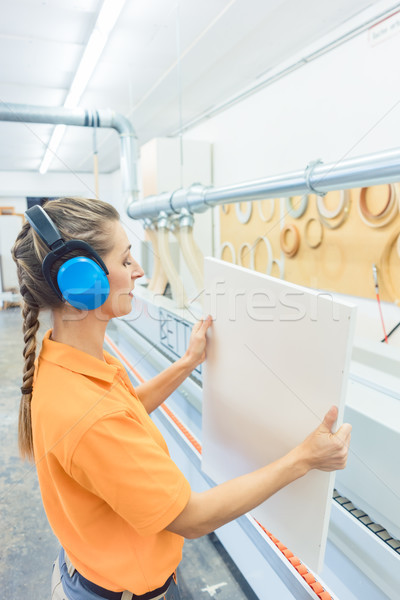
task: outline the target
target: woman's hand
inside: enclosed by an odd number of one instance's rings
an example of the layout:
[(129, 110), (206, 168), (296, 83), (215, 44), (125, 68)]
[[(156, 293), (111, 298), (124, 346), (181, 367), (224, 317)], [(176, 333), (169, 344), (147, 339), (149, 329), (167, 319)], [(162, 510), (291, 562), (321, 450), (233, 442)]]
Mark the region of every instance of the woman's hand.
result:
[[(223, 483), (200, 493), (192, 492), (188, 503), (180, 514), (166, 529), (188, 538), (196, 538), (206, 534), (252, 510), (285, 486), (306, 474), (309, 470), (314, 468), (328, 471), (344, 468), (347, 457), (351, 428), (350, 424), (344, 424), (334, 435), (331, 430), (337, 418), (337, 407), (332, 407), (325, 416), (322, 424), (299, 445), (286, 455), (270, 464), (255, 471)], [(198, 328), (204, 327), (206, 332), (206, 326), (203, 322)]]
[(304, 462), (306, 471), (313, 469), (318, 469), (324, 471), (331, 471), (345, 468), (347, 460), (351, 434), (351, 425), (347, 423), (343, 424), (336, 433), (332, 433), (332, 428), (337, 418), (338, 410), (336, 406), (332, 406), (325, 416), (323, 421), (319, 427), (315, 430), (297, 447), (294, 450)]
[(186, 350), (185, 356), (191, 367), (193, 369), (204, 361), (206, 356), (206, 333), (212, 322), (212, 318), (209, 314), (208, 317), (199, 321), (193, 326), (187, 351)]

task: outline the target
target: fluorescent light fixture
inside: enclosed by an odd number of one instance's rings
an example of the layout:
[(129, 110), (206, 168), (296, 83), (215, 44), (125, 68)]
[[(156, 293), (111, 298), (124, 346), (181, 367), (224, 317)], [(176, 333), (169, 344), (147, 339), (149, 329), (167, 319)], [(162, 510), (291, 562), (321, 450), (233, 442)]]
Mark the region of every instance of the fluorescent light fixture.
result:
[(89, 41), (86, 47), (75, 75), (66, 99), (64, 103), (64, 107), (73, 108), (77, 106), (97, 63), (106, 43), (107, 38), (95, 29), (90, 36)]
[(124, 4), (125, 4), (125, 0), (104, 0), (103, 4), (98, 16), (95, 27), (96, 28), (105, 35), (108, 36), (112, 30), (119, 16)]
[[(77, 106), (98, 62), (110, 34), (121, 12), (126, 0), (104, 0), (103, 4), (98, 15), (95, 26), (91, 34), (76, 72), (68, 94), (63, 106), (69, 108), (73, 108)], [(52, 160), (56, 154), (58, 148), (66, 129), (65, 125), (57, 125), (54, 130), (39, 169), (40, 174), (46, 173)]]

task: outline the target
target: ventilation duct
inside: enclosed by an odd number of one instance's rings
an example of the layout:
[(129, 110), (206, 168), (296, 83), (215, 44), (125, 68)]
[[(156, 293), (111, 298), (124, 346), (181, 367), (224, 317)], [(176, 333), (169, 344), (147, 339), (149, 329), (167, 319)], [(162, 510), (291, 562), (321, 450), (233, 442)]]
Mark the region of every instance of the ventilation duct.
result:
[(359, 187), (363, 187), (400, 181), (400, 149), (395, 149), (346, 160), (341, 160), (334, 163), (325, 164), (320, 161), (312, 161), (305, 169), (257, 180), (219, 188), (205, 187), (199, 184), (194, 184), (189, 188), (147, 197), (142, 201), (128, 205), (128, 215), (134, 219), (157, 219), (161, 212), (164, 216), (179, 214), (185, 208), (189, 213), (204, 212), (207, 208), (224, 204), (280, 197), (286, 197), (313, 193), (319, 195), (323, 195), (329, 191)]
[(133, 126), (126, 117), (109, 109), (91, 110), (80, 108), (69, 109), (62, 107), (51, 107), (17, 104), (11, 104), (2, 102), (0, 106), (0, 121), (7, 121), (28, 123), (61, 124), (72, 126), (107, 128), (114, 128), (120, 136), (120, 164), (125, 207), (129, 203), (138, 201), (138, 186), (137, 163), (138, 156), (137, 139)]

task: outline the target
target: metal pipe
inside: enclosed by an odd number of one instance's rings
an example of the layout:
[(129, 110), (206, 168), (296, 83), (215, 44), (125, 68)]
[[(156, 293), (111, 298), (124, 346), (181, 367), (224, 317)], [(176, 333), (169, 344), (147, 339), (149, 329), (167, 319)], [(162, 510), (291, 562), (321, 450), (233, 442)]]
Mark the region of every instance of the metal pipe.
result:
[(207, 208), (228, 203), (250, 201), (268, 198), (285, 197), (311, 193), (322, 195), (330, 191), (358, 187), (365, 187), (399, 181), (400, 177), (400, 149), (395, 149), (326, 164), (319, 161), (310, 162), (305, 169), (253, 181), (218, 188), (206, 187), (196, 184), (187, 189), (180, 189), (173, 193), (166, 193), (145, 198), (144, 200), (128, 206), (128, 214), (132, 219), (155, 218), (162, 211), (168, 215), (177, 214), (184, 208), (192, 213), (205, 211)]
[(138, 154), (137, 139), (133, 126), (126, 117), (110, 109), (92, 110), (81, 108), (50, 107), (0, 102), (0, 121), (8, 121), (28, 123), (61, 124), (72, 126), (112, 128), (118, 132), (120, 137), (120, 163), (124, 196), (127, 202), (135, 202), (138, 198), (138, 188), (137, 165)]

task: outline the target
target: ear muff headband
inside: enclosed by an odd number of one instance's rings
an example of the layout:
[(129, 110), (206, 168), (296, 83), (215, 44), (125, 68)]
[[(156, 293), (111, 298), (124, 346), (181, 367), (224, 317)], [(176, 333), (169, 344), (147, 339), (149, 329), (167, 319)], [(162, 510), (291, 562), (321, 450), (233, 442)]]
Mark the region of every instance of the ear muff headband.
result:
[(64, 244), (60, 232), (53, 222), (41, 206), (36, 205), (25, 211), (25, 217), (36, 232), (47, 246), (52, 250), (61, 244)]
[[(67, 301), (73, 306), (80, 309), (87, 309), (91, 310), (100, 306), (105, 302), (109, 294), (108, 269), (98, 253), (86, 242), (82, 240), (72, 240), (64, 242), (58, 229), (40, 205), (36, 205), (24, 213), (30, 224), (51, 251), (45, 257), (42, 264), (42, 271), (47, 283), (61, 301)], [(84, 250), (93, 258), (88, 258), (83, 256), (70, 259), (61, 266), (57, 275), (57, 286), (53, 281), (51, 275), (51, 268), (54, 262), (74, 250)]]

